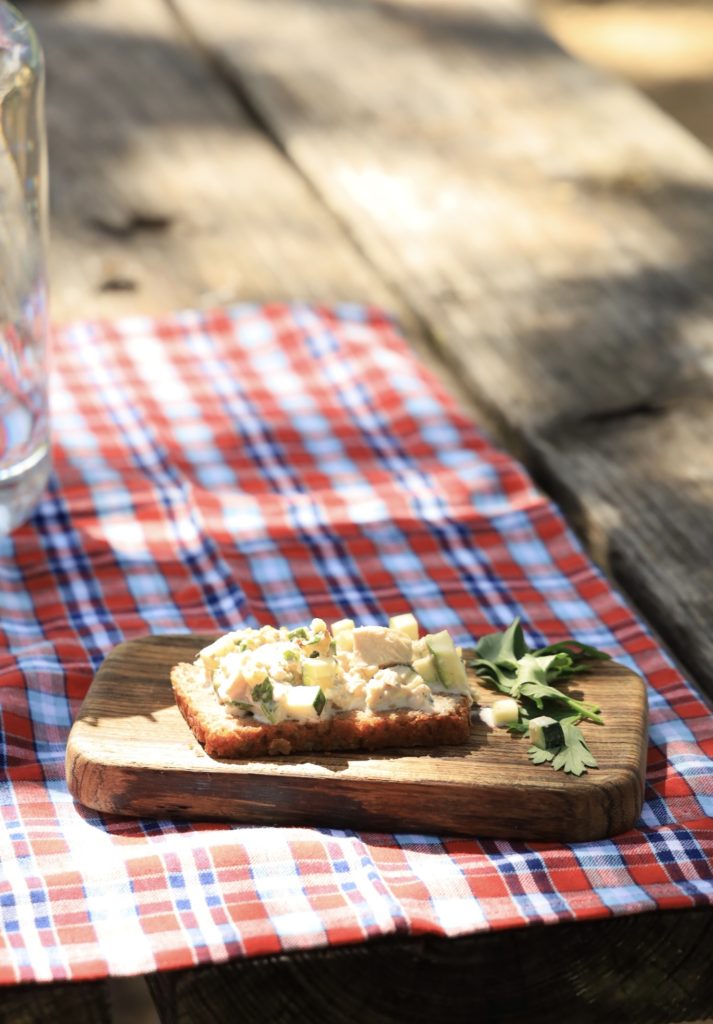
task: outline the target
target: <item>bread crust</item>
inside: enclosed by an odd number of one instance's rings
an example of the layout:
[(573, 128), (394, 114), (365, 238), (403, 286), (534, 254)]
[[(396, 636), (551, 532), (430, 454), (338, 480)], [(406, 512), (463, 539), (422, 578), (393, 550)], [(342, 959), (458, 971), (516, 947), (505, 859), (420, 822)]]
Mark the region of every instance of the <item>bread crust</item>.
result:
[(340, 711), (327, 718), (304, 722), (286, 721), (273, 725), (261, 723), (253, 719), (233, 717), (216, 698), (212, 689), (204, 681), (202, 670), (196, 665), (181, 662), (171, 671), (171, 682), (176, 702), (184, 718), (208, 755), (221, 758), (285, 755), (298, 752), (355, 750), (368, 751), (393, 747), (428, 747), (464, 744), (470, 735), (470, 701), (463, 695), (435, 695), (436, 710), (432, 712), (404, 709), (377, 712), (365, 711)]

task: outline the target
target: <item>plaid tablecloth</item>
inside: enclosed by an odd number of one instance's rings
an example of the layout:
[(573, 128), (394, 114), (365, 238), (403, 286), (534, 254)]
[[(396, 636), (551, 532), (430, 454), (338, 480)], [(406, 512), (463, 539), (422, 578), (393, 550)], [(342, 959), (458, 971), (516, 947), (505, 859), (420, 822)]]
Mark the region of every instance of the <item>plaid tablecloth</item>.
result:
[[(586, 558), (554, 506), (539, 494), (517, 463), (490, 444), (411, 355), (391, 322), (374, 310), (243, 306), (211, 314), (183, 313), (157, 321), (137, 317), (111, 325), (77, 324), (56, 337), (53, 394), (56, 469), (49, 492), (31, 522), (0, 542), (0, 707), (1, 711), (0, 978), (3, 982), (119, 975), (407, 932), (448, 934), (713, 903), (713, 719), (647, 632)], [(265, 622), (297, 624), (314, 615), (371, 623), (412, 608), (427, 631), (447, 628), (464, 644), (520, 614), (532, 643), (576, 636), (640, 671), (649, 683), (651, 723), (646, 802), (637, 828), (613, 840), (567, 846), (432, 836), (368, 834), (326, 829), (252, 827), (104, 817), (74, 804), (64, 782), (65, 745), (71, 722), (101, 660), (117, 642), (149, 632), (212, 631)]]

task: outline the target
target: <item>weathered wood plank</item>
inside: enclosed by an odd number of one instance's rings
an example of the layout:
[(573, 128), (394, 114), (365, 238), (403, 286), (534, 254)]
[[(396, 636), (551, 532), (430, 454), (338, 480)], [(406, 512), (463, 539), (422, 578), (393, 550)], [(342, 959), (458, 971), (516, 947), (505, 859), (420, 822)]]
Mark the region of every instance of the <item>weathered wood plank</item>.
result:
[(369, 301), (394, 307), (399, 303), (359, 255), (298, 174), (279, 156), (224, 85), (181, 33), (161, 0), (79, 0), (70, 4), (25, 3), (23, 7), (35, 25), (45, 50), (47, 67), (47, 109), (51, 172), (51, 260), (52, 314), (56, 322), (83, 317), (160, 311), (236, 300), (285, 299)]
[(468, 1024), (475, 1020), (508, 1024), (549, 1024), (554, 1019), (574, 1024), (663, 1024), (700, 1019), (710, 1012), (713, 982), (709, 968), (713, 928), (713, 915), (702, 908), (683, 912), (666, 912), (655, 916), (644, 914), (599, 921), (568, 923), (495, 932), (446, 940), (432, 936), (387, 939), (357, 946), (293, 952), (289, 956), (234, 960), (227, 964), (152, 975), (147, 979), (165, 1024), (207, 1024), (232, 1018), (238, 992), (242, 1018), (254, 1024), (291, 1024), (327, 1020), (335, 1024), (365, 1021), (375, 1024), (430, 1024), (434, 1020)]
[(357, 302), (382, 306), (398, 316), (414, 346), (470, 411), (474, 410), (466, 391), (425, 344), (418, 321), (375, 269), (361, 256), (343, 228), (294, 168), (280, 155), (226, 85), (187, 38), (162, 0), (77, 0), (69, 5), (29, 1), (22, 6), (36, 27), (45, 51), (47, 68), (47, 111), (51, 180), (51, 314), (56, 323), (78, 318), (160, 313), (180, 308), (208, 307), (234, 301), (276, 301)]
[[(710, 450), (701, 438), (713, 405), (713, 247), (708, 226), (713, 218), (713, 161), (706, 150), (633, 91), (573, 61), (541, 32), (520, 0), (437, 3), (400, 0), (332, 2), (328, 0), (172, 0), (184, 20), (256, 108), (274, 137), (344, 223), (375, 266), (430, 329), (435, 346), (505, 437), (579, 520), (584, 536), (703, 686), (713, 693), (713, 564), (710, 531)], [(659, 432), (643, 428), (648, 410), (659, 410)]]

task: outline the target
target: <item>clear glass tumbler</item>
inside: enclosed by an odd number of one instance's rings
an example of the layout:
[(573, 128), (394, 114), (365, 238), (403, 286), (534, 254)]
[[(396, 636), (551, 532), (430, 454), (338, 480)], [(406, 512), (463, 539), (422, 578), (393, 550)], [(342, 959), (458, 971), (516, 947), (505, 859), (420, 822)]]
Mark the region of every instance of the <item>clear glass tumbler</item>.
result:
[(46, 242), (47, 177), (44, 114), (44, 72), (42, 52), (33, 29), (17, 10), (0, 1), (0, 534), (8, 533), (30, 513), (46, 484), (51, 465), (48, 408)]

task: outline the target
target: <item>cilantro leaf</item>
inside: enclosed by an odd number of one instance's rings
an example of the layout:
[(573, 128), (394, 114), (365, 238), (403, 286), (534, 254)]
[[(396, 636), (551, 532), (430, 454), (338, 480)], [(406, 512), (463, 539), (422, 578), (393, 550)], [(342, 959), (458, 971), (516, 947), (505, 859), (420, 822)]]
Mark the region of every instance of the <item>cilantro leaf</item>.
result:
[(506, 670), (494, 663), (480, 659), (476, 659), (469, 664), (476, 669), (478, 675), (483, 681), (488, 682), (495, 686), (495, 688), (508, 695), (512, 696), (512, 688), (515, 682), (515, 675), (513, 671)]
[(531, 761), (535, 764), (540, 764), (553, 761), (555, 754), (553, 751), (544, 749), (534, 745), (528, 749), (528, 755)]
[(565, 744), (556, 752), (552, 765), (555, 770), (561, 770), (578, 776), (584, 773), (588, 767), (597, 767), (596, 760), (589, 750), (580, 729), (576, 725), (574, 719), (565, 719), (560, 722), (565, 738)]
[(564, 705), (571, 710), (577, 712), (578, 716), (603, 725), (603, 720), (600, 715), (598, 706), (577, 700), (564, 693), (560, 690), (545, 683), (537, 681), (526, 681), (518, 686), (517, 695), (527, 697), (533, 701), (540, 710), (544, 709), (544, 700), (555, 701)]
[[(508, 683), (510, 695), (516, 698), (527, 697), (542, 711), (544, 699), (555, 700), (585, 718), (603, 725), (603, 721), (598, 714), (598, 707), (575, 699), (549, 684), (554, 672), (560, 673), (562, 669), (562, 662), (559, 655), (535, 655), (528, 652), (519, 659), (514, 679)], [(562, 678), (559, 674), (553, 678)]]
[(476, 654), (478, 659), (496, 665), (509, 667), (514, 670), (517, 666), (517, 661), (526, 653), (527, 649), (519, 617), (515, 618), (510, 627), (505, 632), (487, 634), (481, 638), (476, 646)]
[(529, 731), (529, 723), (526, 719), (521, 721), (507, 723), (506, 727), (507, 731), (514, 735), (526, 735)]
[(568, 639), (536, 650), (532, 652), (537, 656), (564, 653), (571, 659), (574, 665), (578, 664), (581, 660), (609, 660), (611, 656), (607, 653), (600, 650), (589, 645), (584, 644), (572, 639)]

